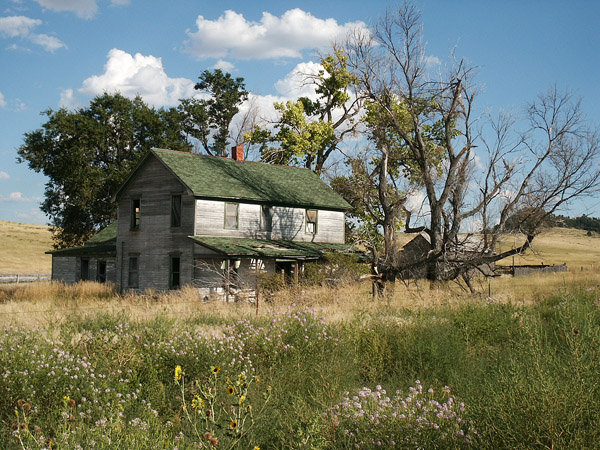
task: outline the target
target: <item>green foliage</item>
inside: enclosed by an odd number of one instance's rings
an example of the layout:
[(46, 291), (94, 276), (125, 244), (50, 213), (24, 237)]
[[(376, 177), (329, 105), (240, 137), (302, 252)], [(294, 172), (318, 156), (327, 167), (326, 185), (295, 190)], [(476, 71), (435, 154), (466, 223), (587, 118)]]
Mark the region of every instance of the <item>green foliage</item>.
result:
[(27, 162), (30, 168), (49, 177), (41, 209), (50, 219), (53, 226), (55, 248), (79, 245), (116, 218), (116, 206), (111, 199), (131, 171), (147, 151), (154, 147), (166, 147), (178, 150), (190, 150), (181, 133), (176, 111), (150, 108), (138, 97), (131, 100), (119, 94), (104, 94), (93, 99), (88, 107), (73, 111), (63, 108), (56, 111), (48, 110), (43, 113), (48, 119), (41, 128), (25, 134), (24, 144), (18, 150), (18, 162)]
[(263, 161), (288, 165), (302, 165), (320, 174), (326, 161), (346, 135), (355, 132), (357, 124), (355, 118), (359, 111), (360, 101), (356, 99), (352, 100), (351, 92), (354, 88), (357, 79), (347, 69), (347, 58), (338, 50), (333, 54), (321, 58), (322, 69), (315, 75), (305, 74), (305, 83), (314, 85), (318, 99), (314, 101), (306, 97), (302, 97), (295, 101), (273, 104), (280, 115), (275, 127), (276, 131), (271, 131), (257, 126), (244, 136), (250, 144), (258, 145)]
[(352, 282), (356, 282), (360, 277), (368, 272), (368, 268), (358, 255), (348, 255), (337, 253), (326, 253), (322, 261), (311, 263), (306, 263), (302, 279), (302, 283), (307, 285), (340, 284)]
[(239, 111), (239, 107), (248, 97), (243, 77), (233, 78), (230, 73), (224, 73), (220, 68), (213, 71), (206, 70), (199, 76), (199, 82), (195, 85), (195, 89), (209, 95), (209, 99), (200, 99), (194, 98), (182, 99), (179, 108), (182, 118), (184, 131), (189, 136), (199, 141), (204, 149), (209, 155), (226, 156), (228, 149), (227, 145), (230, 137), (230, 125), (233, 118)]

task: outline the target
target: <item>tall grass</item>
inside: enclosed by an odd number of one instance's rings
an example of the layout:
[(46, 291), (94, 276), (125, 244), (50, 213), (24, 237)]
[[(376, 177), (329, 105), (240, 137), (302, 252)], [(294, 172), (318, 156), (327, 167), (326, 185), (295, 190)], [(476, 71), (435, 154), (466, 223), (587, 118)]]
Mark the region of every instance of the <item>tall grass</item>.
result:
[[(465, 435), (474, 448), (595, 448), (600, 437), (600, 381), (598, 377), (600, 354), (600, 289), (592, 286), (576, 288), (563, 284), (551, 294), (518, 302), (505, 302), (474, 296), (457, 297), (435, 286), (403, 300), (400, 288), (389, 302), (369, 299), (367, 286), (353, 286), (330, 290), (297, 291), (260, 305), (258, 317), (252, 305), (199, 302), (189, 290), (168, 297), (152, 293), (139, 297), (114, 297), (110, 290), (89, 286), (47, 286), (55, 291), (37, 307), (77, 305), (53, 320), (17, 324), (6, 322), (0, 337), (0, 448), (47, 448), (50, 438), (60, 448), (213, 448), (194, 425), (191, 402), (210, 379), (211, 370), (220, 366), (220, 386), (227, 389), (240, 375), (257, 381), (243, 393), (256, 415), (246, 417), (243, 437), (233, 429), (210, 430), (211, 437), (247, 448), (362, 448), (393, 441), (397, 448), (410, 448), (414, 441), (427, 448), (462, 448)], [(30, 303), (36, 288), (29, 291), (6, 291), (2, 306), (17, 309)], [(418, 433), (411, 421), (381, 419), (376, 414), (405, 414), (411, 410), (420, 417)], [(223, 390), (216, 405), (224, 404), (223, 416), (232, 424), (228, 402), (240, 402), (242, 391), (231, 397)], [(184, 391), (174, 382), (175, 367), (181, 366), (186, 380)], [(344, 414), (359, 414), (348, 422)], [(184, 411), (183, 398), (189, 399)]]

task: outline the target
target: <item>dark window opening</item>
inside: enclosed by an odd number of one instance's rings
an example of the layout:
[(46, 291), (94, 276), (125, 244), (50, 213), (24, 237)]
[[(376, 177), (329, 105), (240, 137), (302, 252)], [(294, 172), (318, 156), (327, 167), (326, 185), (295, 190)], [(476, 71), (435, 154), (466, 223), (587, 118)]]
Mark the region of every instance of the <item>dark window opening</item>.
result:
[(306, 231), (307, 233), (316, 234), (317, 232), (317, 225), (318, 215), (317, 210), (306, 210)]
[(238, 229), (239, 223), (239, 203), (225, 203), (225, 229)]
[(132, 199), (131, 204), (131, 214), (130, 227), (133, 231), (139, 229), (140, 225), (141, 203), (140, 199)]
[(128, 284), (128, 287), (133, 288), (137, 288), (139, 285), (138, 259), (137, 257), (136, 257), (130, 257), (129, 260)]
[(171, 200), (171, 227), (181, 227), (181, 215), (182, 195), (172, 195)]
[(180, 289), (180, 257), (171, 257), (170, 262), (170, 270), (169, 289)]
[(84, 281), (89, 280), (89, 260), (87, 259), (81, 259), (80, 276), (80, 280)]
[(97, 276), (96, 278), (99, 283), (105, 283), (106, 281), (106, 261), (98, 261), (97, 266)]
[(272, 207), (263, 205), (261, 207), (261, 230), (264, 231), (268, 231), (268, 232), (272, 231), (273, 209)]

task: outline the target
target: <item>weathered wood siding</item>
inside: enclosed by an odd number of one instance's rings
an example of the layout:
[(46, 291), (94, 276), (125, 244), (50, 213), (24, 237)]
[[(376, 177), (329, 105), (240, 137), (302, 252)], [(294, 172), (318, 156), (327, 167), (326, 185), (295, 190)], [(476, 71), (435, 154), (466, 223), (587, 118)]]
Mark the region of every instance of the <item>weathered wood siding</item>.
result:
[(62, 256), (52, 255), (52, 280), (60, 281), (66, 283), (74, 283), (79, 280), (78, 259), (76, 256)]
[(344, 243), (344, 228), (345, 224), (344, 211), (318, 210), (318, 222), (316, 235), (305, 231), (305, 209), (301, 208), (283, 207), (277, 206), (273, 207), (272, 232), (261, 231), (260, 226), (261, 207), (259, 204), (239, 203), (238, 224), (238, 229), (225, 229), (225, 202), (201, 199), (196, 199), (195, 235), (208, 236), (243, 237), (261, 239), (276, 239), (319, 242), (326, 243)]
[[(152, 156), (145, 163), (126, 187), (119, 198), (117, 244), (118, 267), (117, 272), (117, 285), (124, 290), (128, 289), (129, 257), (138, 257), (138, 290), (150, 289), (163, 290), (169, 289), (169, 280), (171, 256), (180, 257), (180, 282), (182, 286), (192, 282), (193, 274), (193, 243), (188, 237), (194, 233), (194, 199), (180, 182), (162, 163)], [(182, 195), (181, 214), (181, 227), (171, 228), (171, 195)], [(131, 203), (132, 199), (140, 199), (140, 225), (138, 230), (130, 230)]]

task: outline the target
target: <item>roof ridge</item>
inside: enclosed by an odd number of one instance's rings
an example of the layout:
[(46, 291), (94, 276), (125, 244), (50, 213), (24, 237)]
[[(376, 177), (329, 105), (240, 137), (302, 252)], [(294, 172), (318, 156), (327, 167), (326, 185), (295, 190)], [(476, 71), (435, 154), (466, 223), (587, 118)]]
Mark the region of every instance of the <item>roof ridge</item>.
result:
[(292, 166), (284, 164), (268, 163), (270, 162), (249, 160), (245, 159), (240, 161), (237, 161), (225, 156), (221, 156), (209, 155), (191, 152), (186, 152), (182, 151), (163, 148), (154, 148), (151, 150), (167, 151), (165, 152), (176, 153), (191, 156), (210, 158), (220, 160), (224, 160), (229, 161), (233, 163), (248, 163), (261, 164), (266, 166), (279, 167), (284, 167), (296, 169), (307, 170), (313, 173), (315, 173), (308, 168), (304, 167)]

